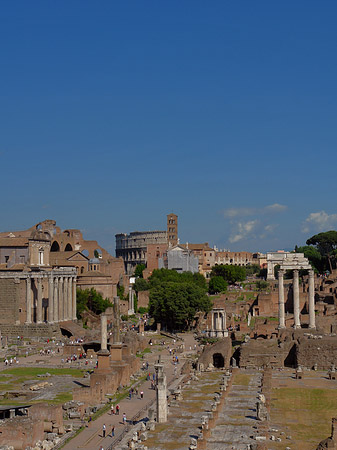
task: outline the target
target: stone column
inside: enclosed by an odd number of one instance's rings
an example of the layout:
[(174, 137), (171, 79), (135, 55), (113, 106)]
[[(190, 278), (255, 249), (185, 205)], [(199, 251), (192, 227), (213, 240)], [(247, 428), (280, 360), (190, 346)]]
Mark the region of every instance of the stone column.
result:
[(69, 319), (68, 314), (68, 277), (64, 277), (64, 297), (63, 295), (64, 303), (64, 320), (68, 320)]
[(285, 321), (285, 314), (284, 293), (284, 270), (280, 269), (278, 272), (278, 298), (279, 318), (279, 324), (278, 329), (286, 328)]
[(31, 279), (32, 278), (28, 277), (26, 279), (26, 324), (31, 324), (32, 322), (32, 298), (31, 283)]
[(135, 313), (134, 308), (134, 299), (132, 285), (129, 285), (129, 309), (128, 314), (131, 315)]
[(106, 351), (107, 349), (107, 317), (105, 314), (101, 314), (101, 351)]
[(167, 394), (166, 377), (163, 364), (159, 360), (157, 364), (156, 363), (154, 367), (156, 372), (156, 395), (157, 417), (157, 423), (163, 423), (167, 421)]
[(309, 328), (315, 329), (316, 328), (315, 323), (315, 302), (314, 281), (314, 272), (313, 270), (309, 270), (309, 293), (308, 291), (309, 296), (308, 300), (309, 308)]
[(76, 294), (76, 279), (74, 276), (72, 286), (73, 287), (72, 304), (72, 320), (77, 320), (77, 311)]
[(119, 344), (121, 343), (120, 334), (120, 315), (119, 298), (117, 295), (114, 299), (113, 309), (114, 311), (114, 319), (113, 338), (113, 343), (115, 344)]
[(301, 328), (300, 319), (300, 310), (299, 289), (299, 272), (296, 268), (293, 272), (293, 299), (294, 319), (294, 329)]
[(48, 292), (48, 322), (53, 323), (54, 321), (54, 304), (53, 300), (54, 290), (54, 280), (52, 275), (51, 273), (49, 277)]
[(58, 292), (58, 278), (56, 277), (54, 281), (54, 293), (53, 297), (54, 307), (54, 322), (58, 322), (59, 320), (59, 311)]
[(63, 285), (63, 277), (60, 277), (59, 280), (58, 284), (59, 288), (58, 294), (59, 312), (59, 321), (63, 321), (64, 319), (64, 304)]
[(42, 280), (41, 278), (37, 278), (37, 319), (37, 323), (42, 323)]
[(73, 308), (72, 301), (73, 290), (72, 285), (72, 277), (69, 277), (68, 280), (68, 319), (71, 320), (72, 320), (72, 306)]

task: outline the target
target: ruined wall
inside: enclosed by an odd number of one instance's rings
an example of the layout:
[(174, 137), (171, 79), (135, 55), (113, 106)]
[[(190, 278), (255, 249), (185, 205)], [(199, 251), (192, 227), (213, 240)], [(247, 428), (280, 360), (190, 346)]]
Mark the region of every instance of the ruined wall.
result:
[(149, 302), (149, 291), (142, 291), (138, 292), (138, 308), (142, 307), (146, 307), (147, 309)]
[(312, 339), (300, 338), (296, 348), (297, 360), (298, 364), (304, 367), (311, 368), (316, 364), (320, 370), (329, 370), (333, 364), (337, 367), (337, 337), (324, 337), (321, 339)]
[(276, 339), (271, 340), (263, 339), (251, 340), (241, 345), (240, 354), (240, 367), (245, 368), (260, 368), (264, 367), (277, 368), (283, 368), (285, 359), (288, 354), (291, 347), (291, 343), (284, 344), (280, 348)]
[(1, 312), (0, 319), (0, 324), (18, 324), (23, 317), (23, 324), (25, 320), (25, 309), (20, 302), (20, 298), (24, 298), (25, 298), (25, 294), (21, 297), (24, 289), (24, 279), (21, 283), (20, 280), (15, 278), (11, 279), (0, 278), (0, 308)]
[(198, 365), (203, 365), (205, 370), (209, 364), (213, 364), (214, 362), (213, 356), (216, 354), (221, 354), (224, 359), (224, 367), (230, 367), (230, 359), (232, 355), (232, 343), (230, 337), (224, 338), (214, 344), (210, 346), (205, 346), (204, 350), (200, 357), (198, 361)]
[(2, 423), (0, 425), (0, 445), (9, 445), (13, 446), (15, 450), (20, 450), (24, 449), (29, 446), (34, 447), (36, 442), (39, 440), (43, 440), (44, 436), (44, 422), (34, 420), (28, 417), (21, 417), (19, 416), (12, 419), (7, 419)]

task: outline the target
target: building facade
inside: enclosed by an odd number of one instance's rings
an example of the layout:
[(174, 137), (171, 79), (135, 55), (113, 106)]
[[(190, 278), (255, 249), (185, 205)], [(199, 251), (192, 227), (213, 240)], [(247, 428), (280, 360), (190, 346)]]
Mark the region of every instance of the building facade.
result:
[[(94, 288), (104, 296), (112, 299), (117, 293), (117, 285), (124, 277), (124, 267), (122, 259), (114, 258), (94, 241), (85, 241), (80, 230), (68, 230), (62, 231), (53, 220), (47, 220), (33, 226), (27, 230), (6, 232), (0, 233), (0, 309), (2, 313), (0, 317), (0, 324), (13, 325), (48, 323), (57, 323), (76, 319), (76, 287)], [(93, 264), (95, 253), (99, 263)], [(88, 253), (87, 257), (82, 251)], [(93, 257), (90, 261), (88, 256)]]

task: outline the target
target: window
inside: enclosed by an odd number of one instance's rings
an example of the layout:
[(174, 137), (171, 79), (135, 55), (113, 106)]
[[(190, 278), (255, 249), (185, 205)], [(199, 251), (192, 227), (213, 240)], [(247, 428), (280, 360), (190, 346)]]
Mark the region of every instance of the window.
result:
[(9, 256), (5, 256), (5, 263), (7, 263), (9, 259)]
[(39, 250), (39, 263), (37, 264), (42, 265), (44, 264), (44, 251), (41, 247)]
[(23, 255), (20, 256), (20, 261), (21, 263), (25, 263), (25, 256)]

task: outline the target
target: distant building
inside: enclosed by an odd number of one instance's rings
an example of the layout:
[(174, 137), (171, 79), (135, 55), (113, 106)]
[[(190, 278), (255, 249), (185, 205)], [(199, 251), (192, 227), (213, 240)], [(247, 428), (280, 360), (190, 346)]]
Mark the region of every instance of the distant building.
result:
[[(155, 258), (158, 258), (169, 245), (176, 245), (178, 241), (178, 216), (174, 214), (169, 214), (167, 217), (167, 231), (136, 231), (129, 234), (121, 233), (115, 235), (116, 241), (116, 257), (122, 257), (125, 265), (125, 270), (127, 274), (132, 274), (135, 268), (139, 264), (147, 264), (148, 261), (147, 256), (149, 245), (156, 256), (153, 257), (153, 253), (151, 253), (151, 265), (156, 266)], [(158, 252), (153, 248), (158, 247), (159, 254), (157, 255)]]
[(217, 251), (215, 260), (215, 264), (233, 265), (242, 266), (250, 265), (254, 263), (253, 253), (247, 252), (239, 252), (221, 251)]
[(215, 261), (216, 253), (214, 249), (209, 246), (208, 242), (204, 242), (206, 243), (194, 244), (189, 243), (183, 244), (181, 246), (193, 252), (194, 256), (198, 258), (198, 270), (205, 278), (209, 278), (212, 267), (215, 265)]
[(198, 257), (195, 256), (191, 250), (187, 249), (180, 245), (176, 245), (168, 249), (166, 253), (162, 257), (158, 259), (158, 264), (159, 268), (164, 268), (177, 271), (178, 273), (187, 272), (197, 273), (199, 264)]

